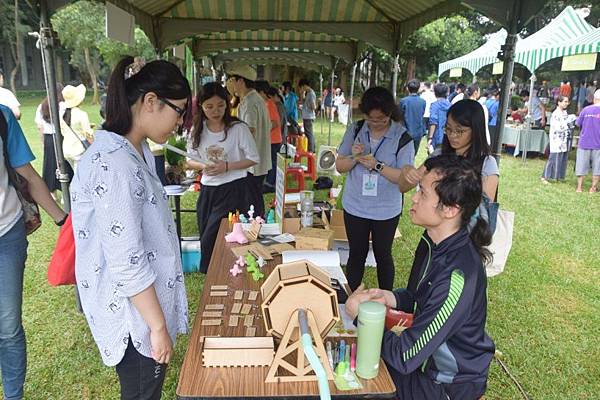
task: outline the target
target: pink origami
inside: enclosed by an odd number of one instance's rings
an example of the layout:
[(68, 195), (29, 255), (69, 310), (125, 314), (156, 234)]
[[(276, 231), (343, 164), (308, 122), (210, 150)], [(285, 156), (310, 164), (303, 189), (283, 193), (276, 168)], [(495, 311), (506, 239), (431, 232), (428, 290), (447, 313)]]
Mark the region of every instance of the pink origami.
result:
[(243, 230), (242, 225), (241, 223), (234, 223), (232, 232), (226, 235), (225, 238), (226, 242), (230, 243), (235, 242), (239, 243), (240, 244), (244, 244), (248, 243), (248, 240)]

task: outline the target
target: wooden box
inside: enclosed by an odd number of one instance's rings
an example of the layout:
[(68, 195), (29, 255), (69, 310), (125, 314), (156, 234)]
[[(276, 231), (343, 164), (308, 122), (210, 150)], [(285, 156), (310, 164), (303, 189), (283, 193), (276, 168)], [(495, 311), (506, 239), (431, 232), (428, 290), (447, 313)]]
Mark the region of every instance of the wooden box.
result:
[(301, 250), (329, 250), (333, 248), (334, 233), (331, 229), (308, 228), (302, 228), (299, 232), (295, 234), (296, 249)]
[(206, 337), (204, 341), (202, 354), (204, 367), (235, 367), (258, 366), (270, 366), (274, 357), (274, 344), (273, 337)]

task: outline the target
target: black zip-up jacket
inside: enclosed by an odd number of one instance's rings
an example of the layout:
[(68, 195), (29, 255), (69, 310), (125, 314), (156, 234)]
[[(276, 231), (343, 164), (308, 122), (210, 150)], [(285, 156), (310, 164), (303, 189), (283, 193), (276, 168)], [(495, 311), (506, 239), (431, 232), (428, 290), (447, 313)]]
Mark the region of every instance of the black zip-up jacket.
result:
[(434, 381), (446, 384), (471, 382), (486, 384), (489, 366), (495, 350), (494, 343), (485, 331), (487, 301), (486, 297), (487, 279), (481, 259), (465, 228), (435, 245), (425, 232), (417, 248), (407, 288), (394, 291), (398, 310), (414, 313), (413, 325), (399, 335), (387, 330), (383, 333), (382, 356), (389, 368), (392, 378), (411, 373), (419, 368)]

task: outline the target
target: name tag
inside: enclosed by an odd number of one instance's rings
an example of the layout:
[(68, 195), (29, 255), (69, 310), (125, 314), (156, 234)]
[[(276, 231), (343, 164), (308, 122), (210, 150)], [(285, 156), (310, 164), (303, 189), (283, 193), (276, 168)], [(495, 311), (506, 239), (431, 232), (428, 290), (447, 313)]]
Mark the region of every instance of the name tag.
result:
[(378, 174), (373, 174), (368, 173), (364, 174), (363, 173), (362, 194), (364, 196), (377, 196), (377, 192)]

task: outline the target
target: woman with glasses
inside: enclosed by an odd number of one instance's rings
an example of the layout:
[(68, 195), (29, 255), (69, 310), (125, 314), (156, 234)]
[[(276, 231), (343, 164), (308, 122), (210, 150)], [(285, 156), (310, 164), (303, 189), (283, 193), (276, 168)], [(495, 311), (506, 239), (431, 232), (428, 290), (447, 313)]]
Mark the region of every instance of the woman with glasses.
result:
[(117, 64), (111, 76), (107, 95), (106, 118), (102, 130), (97, 131), (93, 143), (80, 159), (71, 189), (73, 231), (76, 245), (76, 277), (82, 308), (104, 363), (108, 366), (115, 366), (121, 386), (121, 399), (160, 399), (167, 366), (171, 358), (177, 334), (187, 332), (187, 300), (182, 270), (179, 240), (165, 191), (156, 173), (154, 158), (146, 140), (162, 144), (181, 126), (190, 100), (190, 86), (175, 64), (160, 60), (143, 65), (127, 56)]
[(221, 220), (237, 210), (243, 213), (247, 211), (250, 206), (246, 200), (248, 188), (246, 178), (249, 168), (257, 164), (259, 157), (255, 141), (247, 125), (235, 117), (231, 116), (229, 99), (226, 88), (215, 82), (204, 84), (197, 98), (199, 110), (193, 129), (191, 143), (188, 143), (190, 153), (197, 155), (203, 162), (188, 160), (188, 167), (202, 171), (201, 183), (202, 187), (197, 204), (197, 217), (201, 246), (201, 257), (200, 272), (206, 273), (208, 269)]
[(378, 283), (380, 288), (390, 290), (394, 283), (395, 268), (391, 250), (394, 237), (403, 205), (403, 197), (397, 186), (404, 167), (414, 163), (414, 147), (411, 139), (400, 119), (397, 107), (392, 94), (386, 88), (375, 87), (367, 90), (361, 99), (360, 108), (366, 118), (352, 124), (348, 127), (338, 150), (339, 155), (336, 161), (336, 168), (341, 173), (347, 173), (342, 201), (344, 212), (344, 220), (350, 248), (347, 272), (349, 285), (353, 291), (361, 284), (367, 255), (369, 250), (369, 242), (371, 238), (377, 266)]
[[(472, 164), (481, 171), (483, 192), (492, 202), (495, 198), (499, 181), (499, 170), (496, 160), (491, 154), (491, 150), (486, 138), (485, 121), (484, 113), (479, 103), (475, 100), (467, 99), (458, 102), (451, 106), (448, 112), (441, 149), (434, 151), (430, 157), (442, 154), (456, 154), (470, 160)], [(417, 169), (412, 166), (406, 166), (399, 182), (400, 190), (404, 192), (413, 188), (418, 184), (425, 172), (424, 165)]]

